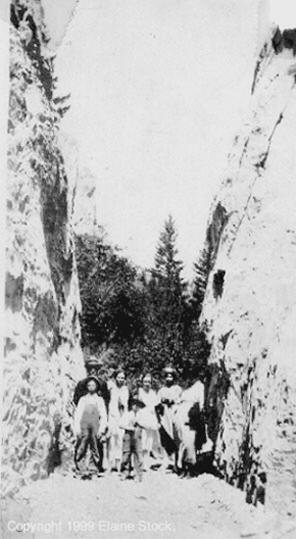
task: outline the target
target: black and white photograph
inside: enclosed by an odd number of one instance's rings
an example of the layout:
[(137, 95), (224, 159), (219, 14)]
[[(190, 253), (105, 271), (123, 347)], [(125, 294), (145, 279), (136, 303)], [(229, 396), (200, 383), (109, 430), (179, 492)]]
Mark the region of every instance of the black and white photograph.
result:
[(0, 120), (1, 175), (0, 226), (1, 454), (0, 537), (4, 539), (161, 539), (296, 539), (296, 0), (0, 0)]

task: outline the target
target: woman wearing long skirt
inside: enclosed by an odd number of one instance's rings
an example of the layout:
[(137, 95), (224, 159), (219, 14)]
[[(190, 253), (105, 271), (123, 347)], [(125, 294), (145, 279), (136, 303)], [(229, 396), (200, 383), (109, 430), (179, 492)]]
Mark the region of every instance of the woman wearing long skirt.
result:
[(142, 421), (144, 429), (142, 435), (142, 444), (143, 452), (144, 470), (147, 470), (149, 466), (149, 460), (150, 454), (154, 451), (159, 452), (160, 445), (160, 441), (158, 429), (159, 426), (156, 414), (155, 408), (159, 402), (156, 391), (152, 390), (152, 376), (148, 372), (143, 379), (143, 387), (139, 388), (138, 397), (139, 399), (145, 406), (142, 411)]
[(167, 465), (174, 465), (173, 456), (177, 450), (177, 446), (175, 440), (173, 424), (173, 416), (176, 410), (176, 405), (180, 402), (182, 391), (181, 387), (175, 383), (176, 372), (171, 366), (164, 369), (165, 377), (165, 385), (158, 391), (158, 397), (160, 404), (158, 407), (158, 416), (160, 424), (160, 428), (159, 430), (162, 447), (163, 447), (167, 456)]
[(108, 388), (110, 392), (109, 411), (108, 421), (109, 429), (109, 450), (108, 448), (109, 465), (111, 470), (120, 472), (120, 468), (122, 456), (123, 430), (119, 426), (123, 414), (127, 412), (128, 408), (129, 391), (125, 381), (125, 373), (121, 370), (116, 373), (115, 380), (109, 381)]
[(174, 423), (179, 444), (178, 451), (178, 461), (177, 465), (179, 471), (183, 471), (184, 475), (188, 474), (193, 475), (196, 473), (197, 453), (207, 441), (206, 434), (206, 429), (203, 412), (204, 408), (204, 385), (199, 379), (191, 386), (183, 391), (180, 404), (174, 416)]

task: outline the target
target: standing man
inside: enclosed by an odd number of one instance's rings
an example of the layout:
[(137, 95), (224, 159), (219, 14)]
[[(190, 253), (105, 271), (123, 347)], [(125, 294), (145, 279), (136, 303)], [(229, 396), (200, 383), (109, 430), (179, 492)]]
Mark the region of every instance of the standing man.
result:
[(94, 357), (90, 357), (85, 363), (87, 374), (85, 378), (78, 382), (75, 389), (73, 399), (75, 406), (77, 406), (80, 398), (87, 394), (87, 383), (90, 376), (92, 376), (96, 378), (98, 382), (97, 391), (98, 395), (103, 398), (108, 411), (109, 402), (110, 398), (110, 393), (108, 389), (107, 384), (100, 375), (100, 368), (103, 366), (100, 360)]
[[(108, 410), (110, 397), (110, 393), (108, 389), (107, 384), (104, 379), (100, 375), (100, 370), (102, 366), (102, 362), (98, 358), (94, 357), (90, 357), (85, 363), (87, 374), (85, 378), (79, 381), (75, 388), (73, 400), (76, 407), (77, 407), (81, 397), (85, 396), (88, 392), (88, 382), (90, 378), (95, 378), (97, 382), (95, 391), (99, 397), (101, 397), (104, 401), (107, 412)], [(98, 450), (100, 457), (100, 461), (99, 470), (103, 472), (104, 447), (102, 439), (98, 439), (97, 442)]]
[(79, 464), (80, 460), (84, 457), (89, 446), (90, 448), (93, 461), (99, 472), (101, 467), (101, 458), (98, 444), (101, 437), (105, 434), (107, 427), (107, 414), (105, 404), (103, 398), (98, 395), (98, 382), (95, 377), (89, 376), (86, 386), (87, 393), (80, 398), (75, 413), (74, 424), (74, 428), (77, 440), (74, 459), (77, 471), (80, 471)]

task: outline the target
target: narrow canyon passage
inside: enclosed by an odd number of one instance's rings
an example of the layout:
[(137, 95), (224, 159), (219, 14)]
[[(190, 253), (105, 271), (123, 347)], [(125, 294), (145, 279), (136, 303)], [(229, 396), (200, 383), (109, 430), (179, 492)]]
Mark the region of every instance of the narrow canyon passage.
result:
[[(10, 66), (7, 153), (6, 272), (5, 349), (3, 365), (1, 484), (1, 538), (133, 537), (264, 538), (296, 538), (296, 372), (295, 368), (296, 282), (295, 146), (296, 86), (296, 30), (268, 25), (254, 64), (255, 71), (249, 103), (227, 159), (227, 168), (221, 174), (221, 187), (209, 209), (203, 248), (197, 254), (199, 227), (181, 241), (196, 249), (195, 280), (190, 283), (182, 278), (183, 263), (178, 254), (173, 215), (168, 216), (156, 247), (154, 266), (139, 268), (106, 238), (103, 218), (97, 219), (97, 198), (101, 196), (101, 179), (81, 165), (77, 144), (64, 129), (63, 119), (76, 97), (61, 89), (42, 0), (12, 0), (9, 44)], [(164, 414), (165, 408), (180, 406), (181, 390), (192, 389), (198, 377), (205, 385), (205, 395), (184, 400), (187, 416), (180, 414), (179, 442), (186, 444), (188, 430), (205, 431), (214, 444), (214, 465), (223, 479), (205, 473), (189, 480), (160, 470), (145, 472), (142, 484), (113, 475), (78, 480), (66, 466), (72, 466), (75, 441), (82, 432), (73, 425), (75, 388), (81, 380), (87, 387), (85, 368), (92, 358), (99, 363), (103, 383), (116, 402), (113, 437), (119, 439), (119, 418), (131, 399), (122, 397), (115, 381), (124, 373), (135, 407), (147, 373), (161, 391), (163, 371), (171, 369), (171, 385), (176, 374), (175, 395), (166, 394), (159, 403), (173, 437), (172, 413)], [(166, 164), (177, 147), (166, 140), (167, 158), (149, 178), (153, 189), (143, 190), (153, 202), (155, 185), (161, 206), (171, 197), (185, 207), (184, 193), (187, 189), (193, 202), (186, 218), (198, 213), (197, 198), (188, 181), (185, 166), (180, 166), (174, 189), (165, 188), (170, 174)], [(198, 126), (198, 138), (184, 137), (181, 163), (188, 163), (187, 153), (211, 138), (208, 123), (219, 124), (219, 116), (211, 109), (199, 118), (204, 105), (193, 88), (185, 107), (195, 105), (189, 121)], [(120, 175), (113, 171), (112, 178), (121, 207), (132, 215), (143, 210), (135, 202), (133, 181), (126, 190), (122, 178), (121, 157), (125, 150), (118, 145), (111, 159), (120, 166)], [(102, 142), (108, 132), (117, 142), (119, 118), (106, 106), (107, 130), (93, 120), (91, 139), (103, 164)], [(170, 36), (166, 47), (171, 58), (177, 59), (173, 45), (178, 42), (169, 17), (157, 15), (161, 34)], [(146, 108), (138, 121), (149, 139), (142, 151), (148, 162), (159, 157), (158, 147), (146, 126)], [(195, 172), (201, 194), (212, 173), (212, 162), (220, 179), (217, 157), (209, 145), (206, 152), (209, 165), (204, 180), (199, 165)], [(198, 67), (202, 49), (210, 59), (216, 46), (215, 31), (212, 39), (198, 47), (188, 46)], [(112, 90), (128, 126), (132, 124), (122, 96), (124, 91), (117, 76)], [(171, 117), (165, 125), (165, 134), (183, 140)], [(152, 66), (161, 49), (156, 41), (146, 50)], [(92, 67), (97, 76), (98, 89), (104, 79), (99, 56)], [(146, 227), (140, 249), (144, 252), (154, 240)], [(193, 464), (188, 456), (193, 447), (195, 461), (199, 436), (195, 436), (193, 444), (187, 446), (187, 467)], [(146, 66), (140, 62), (139, 77), (145, 87)], [(183, 119), (182, 92), (174, 105)], [(113, 207), (112, 214), (125, 232), (125, 222)], [(218, 95), (223, 74), (218, 71), (214, 80)], [(69, 2), (65, 19), (70, 20), (75, 2)], [(149, 84), (148, 89), (158, 103), (160, 93)], [(113, 131), (108, 124), (112, 114), (117, 119)], [(91, 112), (103, 98), (98, 91)], [(187, 87), (177, 68), (177, 82)], [(135, 160), (128, 157), (128, 168), (132, 171)], [(132, 154), (139, 143), (131, 138)], [(115, 31), (112, 41), (120, 51)], [(195, 406), (195, 428), (190, 410)], [(134, 54), (127, 66), (133, 71)], [(158, 226), (155, 213), (148, 217)], [(77, 123), (84, 138), (87, 131)], [(134, 418), (132, 433), (139, 426)], [(80, 70), (73, 48), (71, 54)], [(231, 65), (234, 57), (225, 55)], [(145, 158), (140, 163), (145, 173)], [(101, 136), (94, 137), (97, 126)], [(124, 231), (124, 243), (130, 239)]]

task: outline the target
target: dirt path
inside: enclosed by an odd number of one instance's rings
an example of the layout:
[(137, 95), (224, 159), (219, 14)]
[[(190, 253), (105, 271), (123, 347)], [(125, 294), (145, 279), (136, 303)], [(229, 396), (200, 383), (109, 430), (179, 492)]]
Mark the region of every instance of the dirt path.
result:
[[(40, 539), (49, 538), (74, 538), (83, 539), (98, 537), (117, 539), (161, 537), (211, 539), (264, 538), (273, 539), (286, 537), (290, 539), (296, 537), (296, 530), (291, 531), (292, 525), (280, 525), (260, 508), (257, 509), (246, 504), (243, 493), (212, 476), (205, 474), (193, 479), (181, 479), (171, 473), (149, 471), (141, 484), (130, 480), (122, 481), (116, 476), (110, 475), (90, 480), (83, 480), (57, 474), (22, 489), (15, 501), (3, 504), (3, 528), (2, 537), (10, 539), (20, 537)], [(27, 530), (21, 527), (26, 522)], [(20, 522), (19, 531), (15, 529)]]

